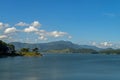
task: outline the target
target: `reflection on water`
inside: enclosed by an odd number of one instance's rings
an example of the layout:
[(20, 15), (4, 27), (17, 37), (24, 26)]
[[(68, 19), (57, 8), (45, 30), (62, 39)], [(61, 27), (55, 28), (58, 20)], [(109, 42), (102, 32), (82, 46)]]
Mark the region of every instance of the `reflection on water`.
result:
[(120, 80), (120, 75), (119, 77), (120, 71), (120, 56), (118, 55), (111, 55), (89, 54), (44, 54), (46, 55), (40, 58), (38, 57), (26, 57), (2, 58), (0, 60), (0, 80)]

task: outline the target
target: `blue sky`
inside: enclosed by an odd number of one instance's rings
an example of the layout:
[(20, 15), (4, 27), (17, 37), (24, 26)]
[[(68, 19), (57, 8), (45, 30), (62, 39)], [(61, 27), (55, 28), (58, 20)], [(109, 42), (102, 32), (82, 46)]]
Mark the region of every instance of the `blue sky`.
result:
[(0, 30), (1, 36), (0, 34), (0, 39), (11, 42), (11, 41), (30, 42), (34, 43), (35, 42), (46, 42), (60, 40), (67, 40), (80, 44), (88, 44), (97, 46), (102, 47), (119, 47), (120, 41), (119, 35), (120, 33), (120, 0), (1, 0), (0, 3)]

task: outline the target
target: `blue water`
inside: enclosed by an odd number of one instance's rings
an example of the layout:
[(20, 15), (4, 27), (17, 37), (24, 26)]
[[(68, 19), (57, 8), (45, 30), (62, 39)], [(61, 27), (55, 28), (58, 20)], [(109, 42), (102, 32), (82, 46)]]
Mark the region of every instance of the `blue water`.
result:
[(6, 58), (0, 58), (0, 80), (120, 80), (120, 55), (109, 55), (91, 54), (46, 54), (42, 57), (18, 57), (10, 58), (12, 57)]

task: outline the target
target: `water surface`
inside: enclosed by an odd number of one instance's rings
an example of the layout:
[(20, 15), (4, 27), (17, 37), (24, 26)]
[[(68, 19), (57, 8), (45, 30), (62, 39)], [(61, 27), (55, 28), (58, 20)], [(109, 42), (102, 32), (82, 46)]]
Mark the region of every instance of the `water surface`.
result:
[(42, 57), (18, 57), (10, 58), (12, 57), (6, 58), (0, 58), (0, 80), (120, 80), (120, 55), (110, 55), (92, 54), (46, 54)]

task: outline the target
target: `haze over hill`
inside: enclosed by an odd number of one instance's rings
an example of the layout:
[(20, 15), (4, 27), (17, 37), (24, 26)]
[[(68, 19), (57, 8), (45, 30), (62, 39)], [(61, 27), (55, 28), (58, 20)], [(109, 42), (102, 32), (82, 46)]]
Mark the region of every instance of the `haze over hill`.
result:
[(53, 41), (55, 42), (41, 43), (37, 43), (33, 44), (27, 43), (15, 42), (11, 42), (11, 44), (13, 44), (16, 48), (16, 50), (19, 50), (24, 47), (24, 48), (28, 48), (32, 49), (36, 47), (39, 48), (40, 51), (52, 50), (56, 50), (57, 49), (58, 50), (70, 48), (75, 49), (84, 49), (82, 48), (89, 49), (93, 49), (99, 51), (97, 50), (101, 50), (102, 49), (95, 46), (85, 45), (81, 45), (75, 44), (69, 41)]

